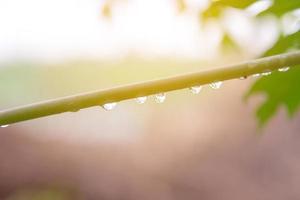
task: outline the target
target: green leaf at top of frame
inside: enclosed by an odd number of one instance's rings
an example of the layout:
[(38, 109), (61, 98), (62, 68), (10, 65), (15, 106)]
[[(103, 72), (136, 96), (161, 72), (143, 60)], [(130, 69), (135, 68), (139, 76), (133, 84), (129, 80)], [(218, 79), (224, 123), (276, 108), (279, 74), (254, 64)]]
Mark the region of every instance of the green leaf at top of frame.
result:
[[(260, 1), (264, 1), (262, 0), (214, 0), (210, 5), (205, 11), (201, 13), (201, 19), (205, 21), (209, 18), (219, 18), (225, 8), (230, 7), (240, 9), (244, 9), (256, 2)], [(266, 15), (267, 14), (271, 14), (275, 15), (279, 17), (287, 13), (295, 10), (300, 9), (300, 0), (274, 0), (271, 2), (273, 2), (271, 6), (267, 9), (259, 14), (258, 16)]]
[(269, 14), (273, 14), (279, 17), (280, 17), (285, 14), (291, 11), (293, 11), (300, 8), (300, 0), (273, 0), (273, 4), (266, 10), (259, 14), (260, 15)]
[(290, 35), (284, 36), (283, 35), (279, 38), (277, 42), (274, 46), (264, 53), (264, 56), (269, 56), (281, 53), (283, 53), (289, 50), (290, 49), (300, 49), (300, 31), (299, 31)]
[(226, 6), (242, 9), (247, 7), (257, 1), (258, 0), (216, 0), (215, 3), (218, 3), (223, 5)]
[(225, 8), (230, 7), (241, 9), (243, 9), (247, 7), (253, 3), (257, 1), (255, 0), (216, 0), (212, 2), (208, 8), (201, 13), (200, 18), (205, 21), (206, 20), (210, 18), (219, 18)]

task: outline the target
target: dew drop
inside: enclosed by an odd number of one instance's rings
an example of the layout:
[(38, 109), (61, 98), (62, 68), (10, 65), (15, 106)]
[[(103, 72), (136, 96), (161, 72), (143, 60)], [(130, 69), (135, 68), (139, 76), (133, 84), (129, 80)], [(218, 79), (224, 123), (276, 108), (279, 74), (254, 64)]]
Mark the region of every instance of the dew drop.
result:
[(166, 97), (165, 93), (158, 93), (160, 94), (156, 94), (155, 97), (155, 101), (158, 103), (163, 103), (165, 101)]
[(0, 127), (3, 128), (5, 128), (9, 126), (10, 125), (1, 125)]
[(116, 107), (117, 103), (115, 102), (111, 102), (113, 103), (108, 103), (101, 106), (106, 110), (112, 110)]
[(223, 82), (219, 81), (218, 82), (214, 82), (209, 84), (212, 89), (219, 89), (222, 85)]
[(247, 76), (243, 76), (238, 79), (243, 80), (247, 79)]
[(284, 68), (279, 68), (278, 71), (281, 72), (286, 72), (291, 68), (289, 67), (282, 67)]
[(262, 73), (262, 76), (267, 76), (271, 75), (272, 72), (270, 71), (266, 71)]
[(147, 96), (142, 96), (144, 97), (138, 97), (137, 96), (136, 101), (138, 104), (142, 104), (146, 102), (147, 98)]
[(260, 77), (262, 75), (258, 73), (255, 74), (253, 74), (252, 77), (257, 78), (255, 77)]
[(202, 86), (194, 86), (190, 88), (190, 91), (194, 94), (199, 94), (202, 89)]

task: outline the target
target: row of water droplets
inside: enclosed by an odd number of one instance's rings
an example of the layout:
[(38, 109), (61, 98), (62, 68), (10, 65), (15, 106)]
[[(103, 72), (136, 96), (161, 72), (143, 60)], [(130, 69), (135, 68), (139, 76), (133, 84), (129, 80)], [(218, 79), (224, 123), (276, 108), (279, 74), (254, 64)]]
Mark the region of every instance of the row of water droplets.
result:
[[(211, 83), (208, 85), (213, 89), (218, 89), (222, 86), (223, 82), (222, 81), (219, 81)], [(190, 88), (190, 91), (194, 94), (199, 94), (201, 92), (202, 88), (202, 86), (194, 86)], [(251, 76), (253, 77), (268, 76), (272, 74), (272, 72), (270, 71), (265, 71), (265, 72), (254, 74)], [(286, 72), (291, 68), (289, 67), (282, 67), (284, 68), (279, 68), (278, 71), (281, 72)], [(240, 80), (244, 80), (248, 78), (247, 76), (243, 76), (239, 78)]]
[[(162, 103), (164, 102), (166, 98), (166, 94), (164, 93), (159, 93), (154, 96), (155, 98), (155, 102), (158, 103)], [(108, 110), (113, 110), (117, 105), (116, 101), (111, 103), (103, 104), (102, 106), (104, 109), (110, 111)], [(139, 104), (144, 104), (147, 100), (148, 97), (146, 96), (140, 96), (142, 97), (138, 97), (134, 100)]]
[[(155, 95), (154, 94), (155, 102), (158, 103), (163, 103), (166, 99), (166, 94), (164, 93), (159, 93)], [(106, 110), (113, 110), (117, 105), (116, 101), (111, 103), (107, 103), (102, 105), (102, 107)], [(190, 89), (193, 94), (198, 94), (202, 90), (202, 86), (194, 86), (190, 88)], [(140, 96), (142, 97), (138, 97), (134, 100), (139, 104), (144, 104), (147, 100), (148, 97), (146, 96)], [(219, 89), (221, 87), (222, 83), (221, 81), (217, 81), (219, 82), (214, 82), (210, 84), (210, 87), (214, 89)]]
[[(162, 103), (164, 102), (166, 98), (166, 94), (164, 93), (159, 93), (154, 96), (155, 98), (155, 102), (158, 103)], [(108, 103), (101, 106), (106, 110), (113, 110), (117, 105), (116, 101), (111, 103)], [(189, 88), (192, 94), (199, 94), (201, 91), (203, 87), (201, 86), (194, 86)], [(213, 89), (218, 89), (222, 86), (223, 82), (222, 81), (219, 81), (211, 83), (208, 85)], [(135, 99), (138, 104), (144, 104), (147, 100), (148, 97), (146, 96), (140, 96), (142, 97), (138, 97)], [(266, 71), (259, 74), (260, 73), (254, 74), (253, 73), (252, 77), (256, 77), (265, 76), (271, 75), (272, 72), (270, 71)], [(277, 69), (280, 72), (285, 72), (289, 70), (291, 68), (289, 67), (285, 67)], [(243, 76), (239, 78), (242, 80), (248, 79), (247, 78), (247, 76)]]
[[(159, 93), (154, 96), (155, 98), (155, 102), (158, 103), (162, 103), (164, 102), (166, 98), (166, 94), (164, 93)], [(115, 102), (110, 102), (112, 103), (107, 103), (102, 105), (103, 108), (108, 111), (113, 110), (117, 105), (117, 103)], [(219, 81), (211, 83), (208, 85), (213, 89), (218, 89), (222, 86), (223, 82), (222, 81)], [(199, 94), (201, 91), (203, 87), (201, 86), (194, 86), (190, 88), (191, 93), (194, 94)], [(142, 97), (138, 97), (135, 99), (138, 104), (143, 104), (146, 102), (148, 97), (146, 96), (140, 96)], [(254, 74), (253, 73), (252, 77), (256, 77), (272, 75), (270, 74), (273, 72), (269, 71), (265, 71), (265, 72)], [(280, 72), (286, 72), (291, 68), (289, 67), (284, 67), (277, 70)], [(247, 76), (243, 76), (239, 78), (242, 80), (247, 79)], [(9, 126), (10, 125), (1, 125), (0, 128), (5, 128)]]
[[(267, 70), (261, 73), (257, 73), (252, 75), (252, 77), (268, 76), (272, 74), (272, 71), (271, 70)], [(286, 72), (291, 68), (288, 66), (280, 68), (277, 70), (280, 72)], [(256, 66), (258, 64), (255, 61), (254, 62), (250, 62), (248, 65), (249, 68), (252, 68)], [(284, 60), (286, 57), (286, 55), (281, 55), (280, 57), (280, 61), (279, 61), (282, 65), (284, 61)]]
[[(260, 73), (253, 74), (252, 77), (253, 77), (268, 76), (272, 74), (272, 70), (271, 72), (270, 70)], [(286, 72), (291, 68), (289, 67), (281, 67), (283, 68), (279, 68), (278, 71), (281, 72)]]
[[(211, 83), (208, 85), (213, 89), (218, 89), (222, 86), (223, 82), (222, 81), (219, 81)], [(190, 88), (190, 91), (194, 94), (199, 94), (201, 91), (203, 87), (201, 86), (194, 86)]]

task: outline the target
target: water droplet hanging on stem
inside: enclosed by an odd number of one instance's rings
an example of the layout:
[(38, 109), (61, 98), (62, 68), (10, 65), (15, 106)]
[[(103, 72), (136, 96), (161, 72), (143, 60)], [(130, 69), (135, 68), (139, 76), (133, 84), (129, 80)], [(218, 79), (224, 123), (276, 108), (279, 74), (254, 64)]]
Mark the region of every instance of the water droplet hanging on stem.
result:
[(214, 82), (209, 84), (212, 89), (218, 89), (222, 86), (223, 82), (221, 81), (216, 81), (218, 82)]
[(266, 71), (262, 73), (262, 76), (268, 76), (272, 74), (272, 72), (270, 71)]
[(190, 88), (190, 91), (194, 94), (199, 94), (202, 89), (202, 86), (194, 86)]
[(257, 78), (255, 77), (260, 77), (262, 75), (258, 73), (255, 74), (253, 74), (252, 77)]
[(291, 68), (289, 67), (282, 67), (284, 68), (279, 68), (278, 71), (281, 72), (286, 72)]
[(144, 97), (138, 97), (137, 96), (136, 101), (138, 104), (142, 104), (146, 102), (147, 98), (147, 96), (142, 96)]
[(101, 106), (104, 108), (104, 109), (110, 111), (108, 110), (112, 110), (116, 107), (117, 103), (115, 102), (111, 102), (113, 103), (108, 103)]
[(160, 94), (156, 94), (155, 97), (155, 101), (158, 103), (163, 103), (165, 101), (166, 97), (165, 93), (158, 93)]

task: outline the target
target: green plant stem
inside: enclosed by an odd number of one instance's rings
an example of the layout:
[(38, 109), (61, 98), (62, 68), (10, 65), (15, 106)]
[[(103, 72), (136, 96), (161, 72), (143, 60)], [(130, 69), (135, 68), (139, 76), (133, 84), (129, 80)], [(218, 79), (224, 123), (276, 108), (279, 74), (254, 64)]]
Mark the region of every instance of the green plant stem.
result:
[(158, 93), (172, 91), (199, 85), (202, 85), (217, 81), (222, 81), (264, 72), (268, 70), (272, 71), (285, 66), (294, 66), (300, 64), (300, 51), (282, 54), (241, 63), (208, 70), (160, 79), (143, 82), (117, 87), (66, 97), (24, 106), (2, 111), (0, 111), (0, 125), (5, 125), (28, 120), (61, 113), (66, 112), (74, 112), (84, 108), (101, 105), (112, 102), (117, 102), (138, 97), (151, 95)]

